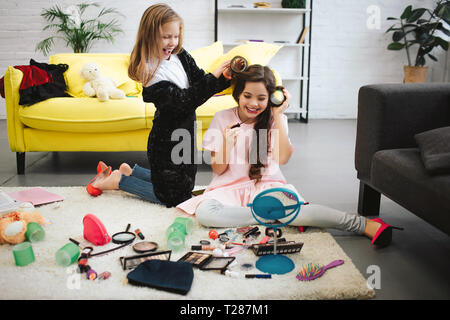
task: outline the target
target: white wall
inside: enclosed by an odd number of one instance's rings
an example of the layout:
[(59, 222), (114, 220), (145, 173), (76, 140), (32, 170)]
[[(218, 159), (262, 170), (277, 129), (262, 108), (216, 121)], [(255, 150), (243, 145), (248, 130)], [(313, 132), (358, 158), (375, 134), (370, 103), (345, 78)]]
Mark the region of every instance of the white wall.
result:
[[(383, 32), (391, 25), (391, 21), (386, 21), (387, 16), (399, 16), (408, 4), (431, 8), (434, 0), (314, 0), (313, 14), (310, 105), (310, 118), (356, 118), (357, 91), (364, 84), (402, 81), (402, 67), (406, 60), (405, 51), (393, 52), (385, 49), (390, 40), (391, 35), (387, 35)], [(48, 8), (56, 3), (64, 8), (82, 1), (68, 0), (59, 1), (25, 0), (0, 0), (0, 77), (4, 74), (8, 65), (28, 65), (30, 58), (43, 62), (49, 59), (34, 51), (35, 45), (49, 34), (41, 31), (46, 21), (39, 15), (43, 7)], [(211, 44), (214, 39), (214, 0), (169, 0), (151, 1), (135, 0), (131, 2), (120, 0), (97, 1), (102, 5), (119, 9), (126, 17), (121, 19), (124, 34), (117, 37), (114, 45), (102, 42), (95, 45), (90, 52), (130, 52), (134, 43), (140, 18), (145, 9), (153, 3), (165, 2), (172, 6), (185, 20), (185, 48), (189, 50)], [(429, 81), (442, 81), (443, 75), (442, 69), (445, 62), (445, 51), (434, 53), (439, 59), (439, 63), (434, 64), (429, 59), (430, 72)], [(369, 29), (366, 24), (371, 15), (366, 10), (371, 6), (379, 8), (381, 23), (380, 29)], [(69, 48), (65, 48), (60, 41), (51, 53), (71, 52)], [(5, 101), (0, 98), (0, 118), (6, 118)]]
[[(320, 0), (314, 2), (313, 13), (312, 52), (310, 101), (310, 118), (356, 118), (357, 112), (357, 95), (360, 87), (367, 84), (395, 82), (399, 83), (403, 81), (403, 65), (407, 64), (406, 51), (389, 51), (385, 49), (392, 39), (392, 33), (386, 35), (385, 31), (394, 23), (385, 19), (390, 16), (399, 17), (402, 13), (405, 7), (411, 4), (414, 8), (421, 7), (433, 8), (434, 0)], [(434, 54), (440, 61), (436, 65), (431, 59), (427, 59), (427, 63), (431, 69), (428, 75), (428, 80), (437, 80), (432, 77), (436, 69), (443, 68), (445, 55), (445, 51), (439, 48)], [(380, 28), (369, 28), (366, 23), (371, 21), (373, 10), (378, 10), (381, 20)]]

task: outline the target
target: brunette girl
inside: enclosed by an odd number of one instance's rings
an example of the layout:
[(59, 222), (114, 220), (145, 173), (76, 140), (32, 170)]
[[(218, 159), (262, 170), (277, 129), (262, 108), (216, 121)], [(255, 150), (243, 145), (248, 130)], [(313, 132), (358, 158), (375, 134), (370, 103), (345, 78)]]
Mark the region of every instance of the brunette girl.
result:
[[(235, 75), (233, 96), (239, 105), (234, 108), (217, 112), (203, 140), (203, 148), (211, 152), (212, 181), (203, 194), (180, 204), (176, 207), (189, 214), (195, 214), (200, 224), (211, 227), (233, 227), (257, 224), (247, 204), (259, 193), (270, 188), (281, 187), (289, 188), (298, 194), (294, 186), (288, 184), (278, 165), (287, 163), (292, 155), (293, 149), (289, 139), (287, 118), (283, 113), (289, 105), (290, 93), (284, 89), (284, 93), (287, 98), (281, 106), (274, 106), (269, 98), (275, 89), (273, 72), (268, 68), (260, 65), (252, 65), (244, 72)], [(374, 244), (387, 245), (391, 242), (392, 228), (380, 219), (369, 220), (361, 216), (344, 212), (320, 205), (310, 204), (302, 207), (300, 213), (290, 225), (334, 228), (368, 236)]]

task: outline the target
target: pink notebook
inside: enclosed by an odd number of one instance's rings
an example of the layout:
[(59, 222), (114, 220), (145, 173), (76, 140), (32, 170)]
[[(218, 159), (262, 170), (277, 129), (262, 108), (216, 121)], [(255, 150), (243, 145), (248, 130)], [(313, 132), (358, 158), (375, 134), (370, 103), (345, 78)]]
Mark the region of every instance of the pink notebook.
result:
[(30, 189), (9, 193), (9, 196), (14, 199), (23, 202), (30, 202), (35, 206), (49, 203), (64, 200), (64, 197), (50, 192), (43, 189), (39, 187), (35, 187)]

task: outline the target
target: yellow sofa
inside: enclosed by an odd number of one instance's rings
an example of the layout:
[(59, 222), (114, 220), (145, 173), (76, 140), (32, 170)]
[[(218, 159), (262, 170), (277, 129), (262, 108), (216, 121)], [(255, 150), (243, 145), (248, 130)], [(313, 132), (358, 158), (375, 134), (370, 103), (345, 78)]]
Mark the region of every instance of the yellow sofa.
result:
[[(68, 92), (71, 97), (61, 97), (48, 99), (30, 106), (19, 106), (19, 89), (23, 76), (21, 71), (9, 65), (4, 77), (8, 135), (11, 152), (16, 152), (18, 174), (24, 174), (26, 152), (68, 151), (73, 152), (101, 151), (105, 152), (126, 151), (146, 151), (148, 135), (152, 127), (152, 122), (155, 109), (154, 104), (143, 102), (141, 85), (129, 78), (127, 74), (129, 54), (58, 54), (50, 57), (49, 64), (65, 63), (70, 67), (64, 74)], [(103, 75), (111, 77), (119, 83), (119, 88), (125, 91), (127, 98), (99, 103), (98, 98), (86, 97), (82, 92), (83, 81), (78, 74), (80, 69), (87, 62), (96, 62)], [(197, 139), (198, 144), (216, 112), (237, 105), (228, 90), (225, 94), (214, 96), (197, 109), (198, 132)], [(206, 71), (225, 58), (221, 41), (210, 46), (198, 49), (191, 52), (198, 65)], [(263, 63), (269, 60), (257, 61), (253, 59), (254, 63)], [(246, 52), (236, 52), (245, 56)]]

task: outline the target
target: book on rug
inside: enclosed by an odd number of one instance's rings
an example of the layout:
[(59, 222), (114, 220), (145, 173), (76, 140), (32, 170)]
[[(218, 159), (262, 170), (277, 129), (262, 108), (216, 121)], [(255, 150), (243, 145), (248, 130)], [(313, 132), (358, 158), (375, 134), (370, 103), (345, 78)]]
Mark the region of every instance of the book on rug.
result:
[(10, 197), (21, 202), (31, 202), (35, 206), (41, 205), (64, 200), (64, 197), (54, 193), (48, 191), (42, 188), (38, 187), (28, 189), (9, 193)]

